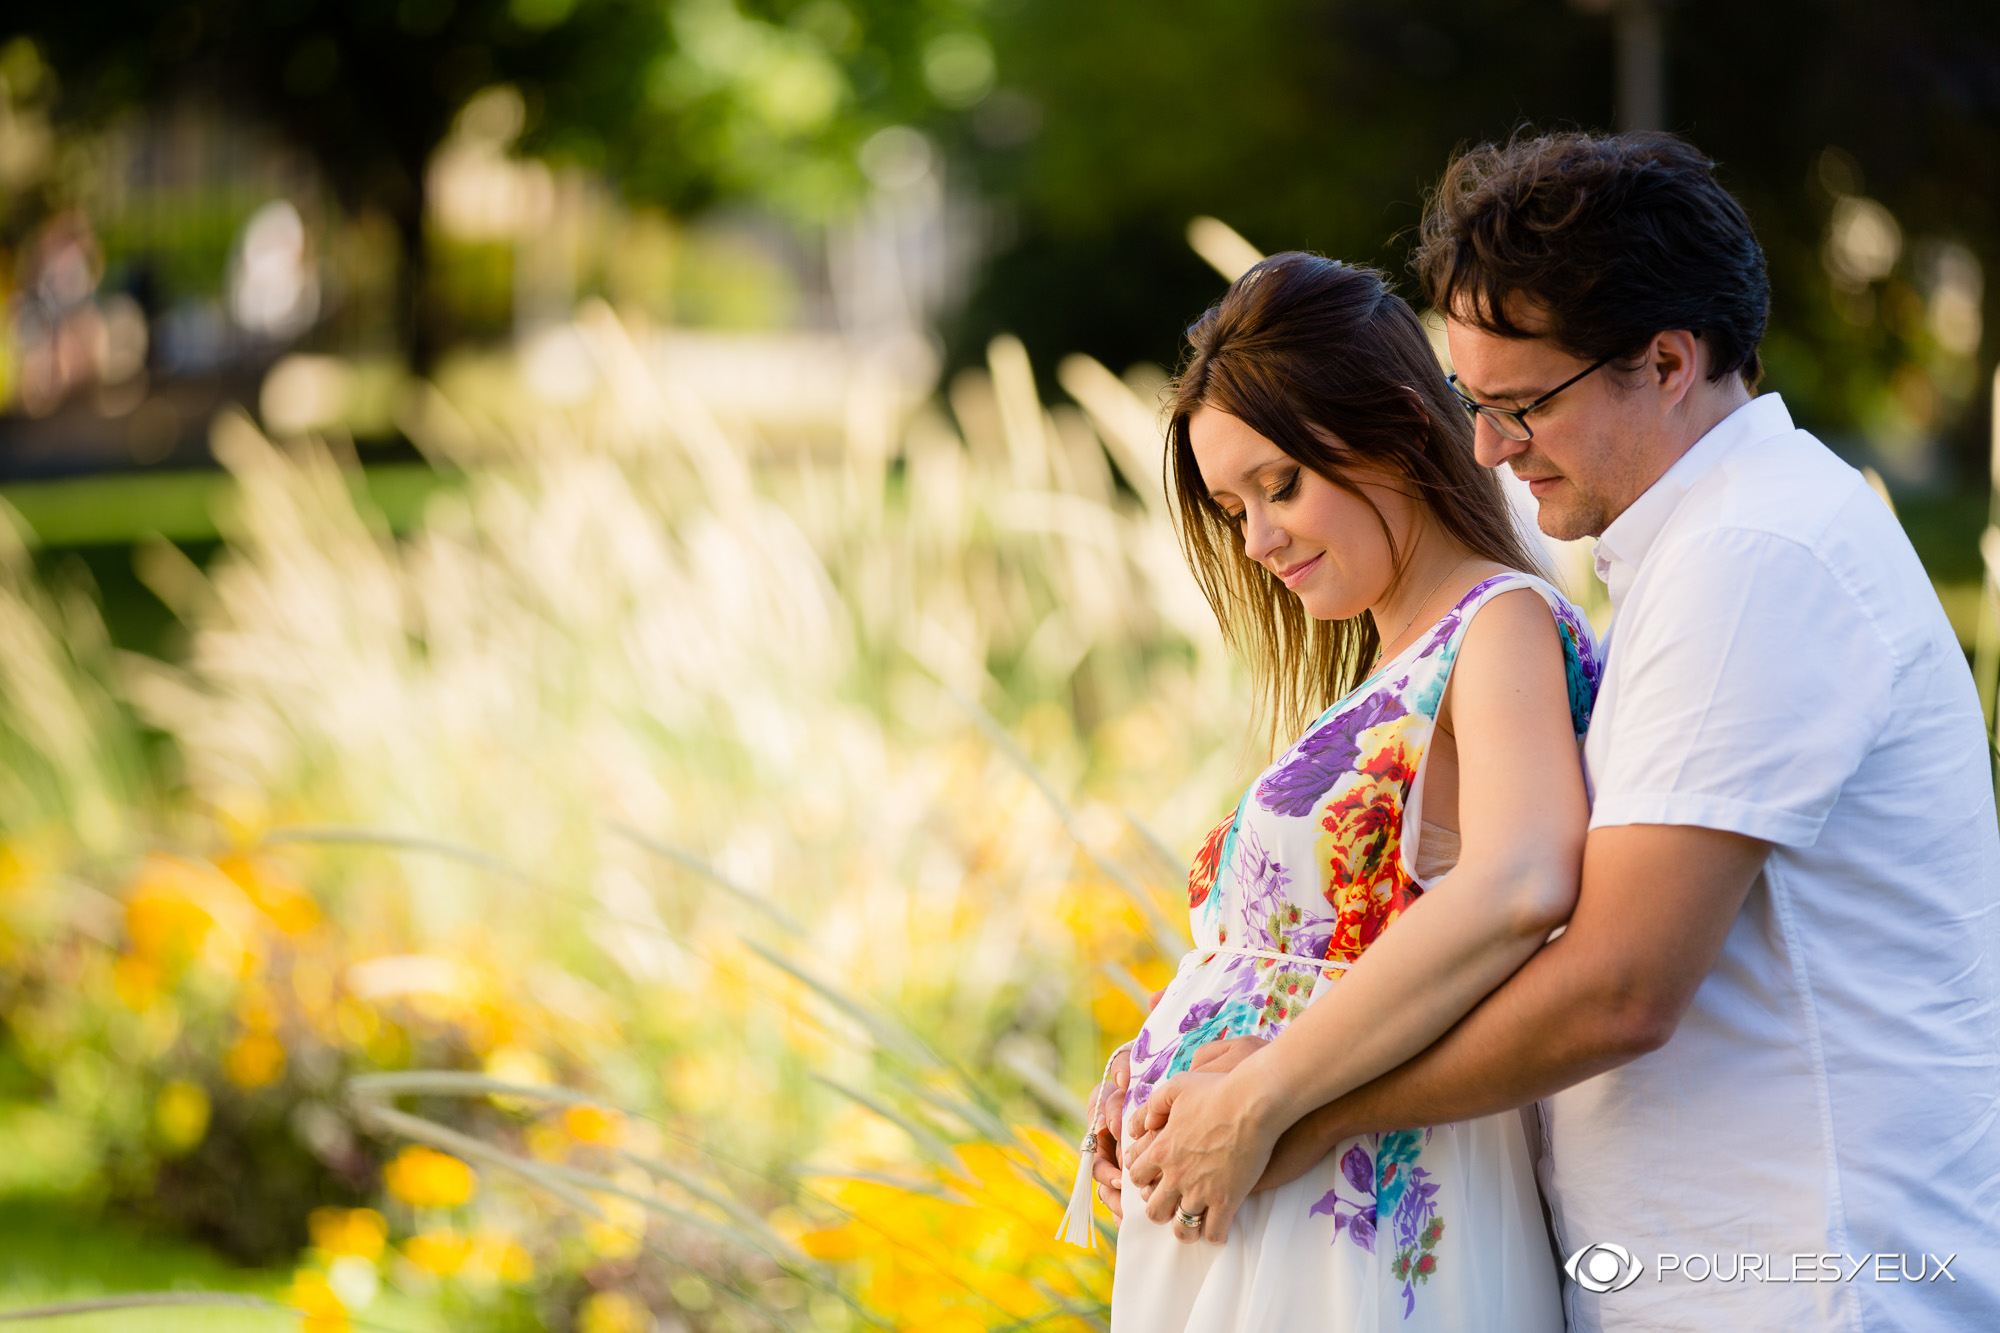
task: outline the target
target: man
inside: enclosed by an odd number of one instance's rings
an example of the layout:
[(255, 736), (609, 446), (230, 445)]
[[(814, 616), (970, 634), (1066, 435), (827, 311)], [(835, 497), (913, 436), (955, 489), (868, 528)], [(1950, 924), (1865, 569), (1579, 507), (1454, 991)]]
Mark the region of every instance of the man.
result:
[[(1769, 298), (1763, 258), (1744, 213), (1697, 151), (1673, 136), (1563, 134), (1480, 148), (1454, 162), (1429, 205), (1415, 264), (1439, 312), (1480, 460), (1526, 479), (1551, 537), (1599, 536), (1596, 564), (1613, 600), (1607, 663), (1584, 754), (1594, 802), (1578, 905), (1567, 928), (1426, 1053), (1298, 1123), (1280, 1142), (1259, 1190), (1291, 1180), (1351, 1136), (1466, 1119), (1540, 1101), (1542, 1185), (1566, 1268), (1566, 1310), (1572, 1329), (2000, 1329), (2000, 843), (1984, 724), (1963, 655), (1906, 537), (1859, 475), (1793, 424), (1777, 394), (1752, 397)], [(1204, 1049), (1192, 1077), (1233, 1068), (1254, 1039)], [(1158, 1176), (1150, 1139), (1127, 1165), (1142, 1191)], [(1095, 1170), (1114, 1200), (1120, 1169), (1112, 1142)], [(1147, 1119), (1171, 1136), (1171, 1095), (1159, 1089)], [(1119, 1066), (1102, 1120), (1117, 1125), (1126, 1070)]]

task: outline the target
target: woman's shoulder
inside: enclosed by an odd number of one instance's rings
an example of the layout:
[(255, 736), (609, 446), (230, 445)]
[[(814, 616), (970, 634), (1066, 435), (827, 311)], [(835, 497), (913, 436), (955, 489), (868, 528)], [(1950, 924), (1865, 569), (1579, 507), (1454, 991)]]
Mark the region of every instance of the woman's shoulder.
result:
[(1469, 566), (1469, 573), (1460, 577), (1466, 588), (1461, 601), (1466, 602), (1489, 600), (1518, 591), (1532, 590), (1538, 593), (1546, 604), (1576, 610), (1569, 598), (1543, 575), (1509, 566), (1496, 561), (1484, 560)]
[(1587, 720), (1598, 676), (1596, 646), (1585, 615), (1547, 580), (1527, 572), (1497, 569), (1484, 583), (1488, 586), (1471, 607), (1462, 629), (1456, 673), (1487, 678), (1489, 683), (1518, 682), (1524, 676), (1562, 682), (1580, 733)]

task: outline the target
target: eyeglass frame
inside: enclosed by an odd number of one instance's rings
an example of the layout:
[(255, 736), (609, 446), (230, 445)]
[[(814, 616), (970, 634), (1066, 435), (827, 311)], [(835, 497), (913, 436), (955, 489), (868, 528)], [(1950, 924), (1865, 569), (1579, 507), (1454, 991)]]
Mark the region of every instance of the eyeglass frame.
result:
[(1491, 414), (1495, 417), (1512, 417), (1525, 434), (1518, 436), (1509, 435), (1494, 422), (1494, 429), (1504, 438), (1524, 443), (1533, 441), (1533, 426), (1526, 419), (1526, 414), (1540, 408), (1566, 389), (1577, 383), (1615, 359), (1615, 354), (1604, 357), (1520, 409), (1511, 409), (1476, 401), (1460, 389), (1458, 377), (1455, 372), (1447, 374), (1447, 383), (1454, 395), (1475, 421), (1482, 412)]

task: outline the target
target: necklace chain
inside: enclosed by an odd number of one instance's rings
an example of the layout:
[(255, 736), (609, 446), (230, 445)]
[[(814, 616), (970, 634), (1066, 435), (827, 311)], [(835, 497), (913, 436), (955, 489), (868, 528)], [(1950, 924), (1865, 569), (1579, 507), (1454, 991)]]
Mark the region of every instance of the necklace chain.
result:
[(1380, 667), (1388, 646), (1406, 632), (1424, 606), (1449, 577), (1466, 563), (1466, 557), (1462, 559), (1446, 570), (1423, 596), (1416, 602), (1410, 615), (1393, 635), (1379, 640), (1377, 654), (1370, 668), (1371, 672)]

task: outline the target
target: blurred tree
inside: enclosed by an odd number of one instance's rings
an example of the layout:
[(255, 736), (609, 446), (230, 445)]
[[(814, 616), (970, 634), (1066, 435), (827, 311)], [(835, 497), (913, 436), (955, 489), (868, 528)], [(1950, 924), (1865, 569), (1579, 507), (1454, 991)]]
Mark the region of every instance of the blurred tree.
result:
[[(63, 115), (108, 114), (192, 90), (275, 125), (318, 156), (344, 203), (385, 208), (403, 238), (406, 323), (420, 363), (444, 335), (420, 298), (425, 162), (470, 95), (497, 82), (517, 87), (526, 113), (521, 149), (593, 166), (634, 196), (686, 213), (743, 199), (805, 221), (835, 216), (861, 193), (857, 148), (885, 124), (919, 124), (939, 136), (991, 207), (993, 258), (952, 336), (954, 361), (975, 358), (994, 329), (1017, 329), (1046, 364), (1073, 347), (1117, 363), (1175, 358), (1179, 331), (1218, 287), (1182, 240), (1190, 216), (1217, 214), (1264, 248), (1307, 246), (1401, 271), (1423, 196), (1455, 146), (1528, 125), (1601, 127), (1617, 108), (1617, 0), (1165, 0), (1143, 10), (1022, 0), (233, 0), (175, 6), (104, 0), (23, 10), (13, 23), (43, 44), (64, 76)], [(1987, 336), (2000, 312), (2000, 155), (2000, 8), (1977, 0), (1918, 0), (1889, 9), (1855, 0), (1748, 6), (1726, 0), (1657, 0), (1664, 118), (1718, 159), (1767, 243), (1777, 297), (1769, 346), (1773, 380), (1822, 433), (1908, 441), (1949, 435), (1967, 467), (1983, 452)]]
[[(1603, 128), (1615, 119), (1615, 5), (1549, 0), (1240, 0), (1228, 6), (1161, 0), (1140, 19), (1117, 8), (1016, 0), (992, 18), (1000, 87), (968, 121), (970, 159), (999, 210), (1000, 247), (954, 339), (954, 361), (976, 356), (987, 329), (1013, 328), (1045, 355), (1078, 347), (1120, 365), (1140, 357), (1172, 364), (1182, 327), (1219, 292), (1219, 280), (1186, 250), (1182, 229), (1195, 214), (1221, 216), (1263, 249), (1309, 248), (1387, 267), (1410, 293), (1405, 261), (1422, 200), (1456, 145), (1506, 136), (1518, 126)], [(1854, 0), (1748, 6), (1726, 0), (1672, 0), (1655, 6), (1663, 21), (1665, 121), (1721, 162), (1724, 181), (1745, 201), (1769, 254), (1774, 288), (1769, 379), (1807, 423), (1831, 437), (1948, 436), (1966, 469), (1984, 459), (1986, 374), (1999, 307), (2000, 186), (2000, 7), (1968, 0), (1926, 0), (1887, 8)], [(1844, 219), (1870, 222), (1877, 256), (1883, 215), (1904, 239), (1882, 272), (1842, 272), (1829, 248)]]
[(18, 9), (6, 26), (39, 42), (64, 81), (59, 113), (69, 121), (103, 119), (179, 97), (200, 97), (271, 126), (316, 157), (344, 206), (381, 208), (396, 221), (403, 254), (403, 317), (414, 361), (427, 365), (445, 334), (423, 292), (425, 170), (458, 111), (479, 89), (504, 82), (519, 89), (528, 114), (522, 148), (600, 168), (630, 194), (686, 212), (727, 200), (751, 200), (798, 219), (824, 219), (859, 195), (856, 146), (880, 126), (947, 113), (990, 82), (992, 61), (977, 22), (983, 0), (929, 0), (864, 14), (840, 0), (305, 0), (222, 0), (166, 6), (134, 0)]

